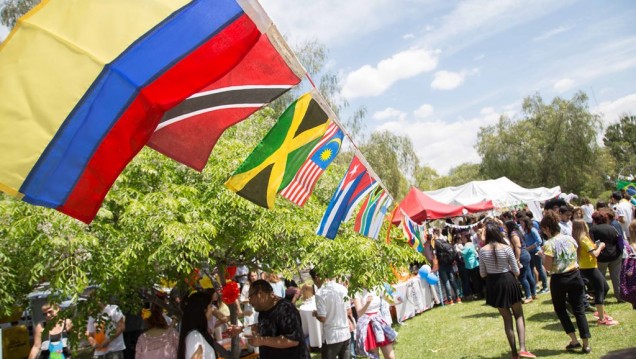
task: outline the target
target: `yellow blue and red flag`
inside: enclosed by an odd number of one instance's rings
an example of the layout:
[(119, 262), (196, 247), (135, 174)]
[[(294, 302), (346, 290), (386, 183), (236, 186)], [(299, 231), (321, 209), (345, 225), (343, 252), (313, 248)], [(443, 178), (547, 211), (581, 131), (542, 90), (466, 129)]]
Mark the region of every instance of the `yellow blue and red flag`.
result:
[(106, 194), (122, 170), (149, 140), (166, 112), (200, 90), (221, 79), (241, 62), (262, 37), (263, 26), (258, 25), (266, 16), (253, 0), (235, 0), (45, 0), (21, 19), (0, 49), (0, 116), (3, 120), (0, 124), (0, 190), (34, 204), (53, 208), (86, 222), (93, 219)]

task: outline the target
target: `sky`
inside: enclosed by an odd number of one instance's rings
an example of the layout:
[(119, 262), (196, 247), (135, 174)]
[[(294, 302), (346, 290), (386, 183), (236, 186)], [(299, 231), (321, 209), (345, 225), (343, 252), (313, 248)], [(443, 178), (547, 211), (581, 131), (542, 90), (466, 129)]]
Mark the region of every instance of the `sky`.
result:
[[(601, 114), (605, 125), (616, 122), (622, 113), (636, 114), (636, 2), (629, 0), (598, 1), (594, 0), (464, 0), (457, 1), (423, 0), (261, 0), (261, 4), (292, 45), (308, 40), (317, 40), (328, 48), (328, 70), (339, 75), (342, 87), (341, 96), (350, 103), (350, 109), (367, 108), (365, 123), (368, 132), (386, 130), (411, 137), (422, 166), (430, 166), (442, 174), (462, 163), (477, 163), (481, 160), (474, 147), (480, 127), (496, 123), (502, 114), (522, 119), (521, 104), (523, 98), (538, 93), (547, 103), (557, 96), (568, 99), (580, 89), (588, 94), (590, 111)], [(0, 39), (4, 39), (9, 30), (0, 26)]]
[(421, 163), (431, 167), (441, 174), (462, 163), (480, 163), (480, 158), (474, 147), (480, 127), (496, 123), (502, 113), (518, 120), (523, 117), (521, 106), (523, 98), (538, 93), (548, 104), (556, 96), (569, 99), (580, 89), (588, 94), (590, 111), (602, 115), (604, 125), (617, 122), (622, 113), (636, 114), (636, 4), (629, 0), (602, 1), (586, 0), (466, 0), (456, 1), (410, 0), (261, 0), (261, 4), (291, 44), (316, 39), (328, 48), (328, 70), (340, 76), (343, 96), (349, 101), (352, 109), (366, 107), (368, 114), (365, 123), (368, 131), (388, 130), (396, 134), (410, 136)]

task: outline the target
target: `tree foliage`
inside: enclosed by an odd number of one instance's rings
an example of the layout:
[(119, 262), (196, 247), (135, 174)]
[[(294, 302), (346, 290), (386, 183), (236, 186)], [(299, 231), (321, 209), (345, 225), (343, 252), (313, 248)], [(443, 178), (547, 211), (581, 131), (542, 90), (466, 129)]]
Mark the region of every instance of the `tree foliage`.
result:
[(523, 108), (524, 118), (515, 121), (502, 115), (497, 124), (480, 129), (476, 148), (482, 158), (481, 169), (483, 175), (489, 178), (505, 176), (526, 187), (549, 186), (560, 185), (563, 191), (582, 193), (589, 195), (596, 194), (603, 190), (604, 178), (612, 164), (610, 159), (600, 149), (596, 141), (600, 127), (599, 116), (591, 113), (588, 108), (586, 94), (580, 91), (569, 100), (557, 97), (547, 105), (538, 94), (524, 99)]
[(13, 306), (24, 304), (25, 296), (38, 284), (48, 280), (52, 290), (62, 297), (76, 297), (90, 284), (100, 285), (100, 294), (106, 298), (115, 297), (124, 309), (137, 310), (142, 301), (136, 294), (143, 288), (149, 288), (165, 279), (181, 282), (196, 268), (245, 264), (290, 276), (302, 268), (317, 264), (330, 276), (351, 276), (351, 290), (395, 280), (388, 264), (403, 265), (418, 258), (418, 254), (398, 240), (389, 244), (360, 236), (352, 231), (350, 223), (344, 225), (335, 241), (315, 235), (315, 229), (346, 167), (342, 165), (330, 166), (305, 207), (299, 208), (279, 197), (273, 210), (265, 210), (243, 199), (224, 187), (223, 183), (264, 134), (273, 111), (265, 110), (227, 131), (216, 146), (207, 166), (201, 174), (146, 148), (133, 160), (113, 186), (93, 223), (86, 225), (49, 209), (37, 207), (6, 197), (0, 203), (0, 269), (4, 273), (0, 285), (0, 309), (6, 314)]
[(634, 174), (634, 168), (631, 169), (631, 173), (622, 173), (624, 168), (631, 166), (636, 166), (636, 116), (625, 114), (620, 117), (619, 122), (608, 126), (603, 137), (603, 143), (616, 161), (615, 173), (625, 175)]
[(396, 135), (388, 131), (373, 132), (367, 142), (360, 146), (360, 150), (365, 156), (373, 169), (384, 183), (389, 191), (396, 199), (403, 198), (408, 191), (410, 182), (409, 177), (413, 178), (413, 174), (418, 163), (418, 160), (411, 141), (407, 136), (402, 136)]

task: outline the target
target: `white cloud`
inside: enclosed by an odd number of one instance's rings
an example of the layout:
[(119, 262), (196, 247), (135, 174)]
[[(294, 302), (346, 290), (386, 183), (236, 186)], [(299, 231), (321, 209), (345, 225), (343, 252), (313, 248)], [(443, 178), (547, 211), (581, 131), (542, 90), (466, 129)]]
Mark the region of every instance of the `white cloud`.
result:
[(577, 0), (565, 0), (557, 2), (550, 0), (467, 0), (459, 2), (455, 9), (441, 19), (439, 26), (423, 40), (426, 46), (440, 47), (445, 46), (452, 50), (448, 51), (447, 55), (451, 52), (455, 52), (467, 46), (481, 41), (498, 33), (503, 32), (520, 25), (534, 20), (544, 15), (558, 10)]
[(565, 76), (577, 79), (576, 84), (580, 88), (598, 78), (612, 74), (625, 73), (631, 69), (636, 68), (636, 36), (613, 39), (611, 41), (600, 43), (596, 46), (587, 47), (584, 52), (578, 52), (570, 56), (561, 58), (558, 62), (546, 65), (544, 78), (532, 87), (539, 89), (550, 88), (555, 88), (554, 78)]
[(500, 116), (493, 107), (481, 109), (480, 116), (469, 119), (463, 119), (452, 123), (436, 120), (411, 122), (403, 119), (387, 122), (376, 128), (377, 131), (387, 130), (399, 135), (407, 135), (412, 141), (421, 164), (430, 166), (442, 174), (446, 174), (453, 167), (466, 162), (479, 163), (481, 160), (474, 147), (480, 127), (496, 124)]
[(434, 109), (432, 105), (428, 104), (423, 104), (417, 109), (413, 112), (414, 115), (419, 118), (426, 118), (433, 114)]
[(306, 0), (261, 0), (260, 2), (266, 11), (283, 34), (287, 36), (291, 43), (307, 40), (316, 39), (330, 47), (339, 44), (344, 44), (352, 40), (379, 29), (398, 20), (403, 13), (402, 8), (406, 11), (406, 7), (395, 6), (392, 0), (349, 0), (345, 1), (335, 0), (310, 1)]
[(371, 116), (375, 120), (381, 121), (390, 120), (401, 120), (405, 119), (406, 115), (404, 112), (398, 110), (391, 107), (389, 107), (381, 111), (376, 112)]
[(544, 32), (539, 36), (536, 37), (532, 40), (536, 42), (545, 40), (556, 35), (570, 30), (571, 28), (572, 27), (561, 26)]
[(411, 39), (415, 38), (415, 35), (413, 33), (409, 33), (404, 35), (403, 34), (403, 39)]
[(346, 98), (350, 99), (358, 97), (363, 97), (376, 96), (381, 94), (393, 85), (397, 81), (415, 76), (425, 72), (431, 71), (437, 67), (439, 51), (435, 50), (419, 49), (414, 48), (400, 52), (387, 59), (382, 60), (374, 67), (370, 65), (366, 65), (350, 73), (346, 76), (342, 91), (342, 95)]
[(573, 87), (575, 83), (572, 79), (566, 78), (562, 79), (561, 79), (554, 83), (553, 87), (555, 91), (559, 92), (557, 93), (562, 93), (567, 91)]
[(461, 73), (452, 72), (446, 71), (439, 71), (435, 73), (434, 79), (431, 83), (431, 87), (435, 89), (442, 90), (450, 90), (454, 89), (458, 87), (463, 83), (465, 75)]
[(603, 123), (604, 127), (617, 122), (621, 116), (625, 114), (636, 115), (636, 93), (635, 93), (610, 101), (606, 101), (591, 109), (592, 112), (602, 115)]

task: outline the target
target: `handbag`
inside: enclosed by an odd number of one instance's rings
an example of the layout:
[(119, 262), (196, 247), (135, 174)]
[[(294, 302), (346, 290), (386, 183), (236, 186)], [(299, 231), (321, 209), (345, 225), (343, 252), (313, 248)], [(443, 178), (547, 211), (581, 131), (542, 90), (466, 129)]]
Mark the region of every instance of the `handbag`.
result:
[(630, 245), (626, 246), (628, 256), (623, 260), (623, 264), (620, 275), (620, 298), (635, 305), (636, 305), (636, 254), (633, 249)]

